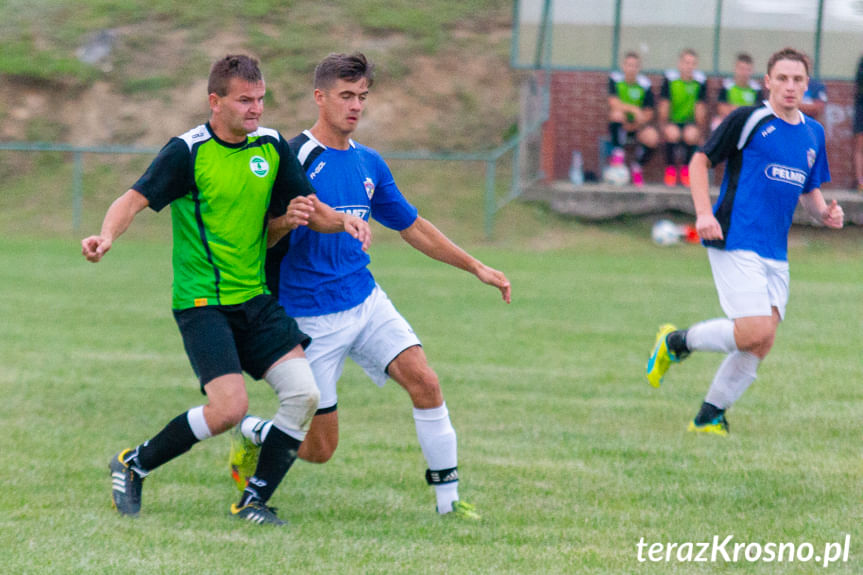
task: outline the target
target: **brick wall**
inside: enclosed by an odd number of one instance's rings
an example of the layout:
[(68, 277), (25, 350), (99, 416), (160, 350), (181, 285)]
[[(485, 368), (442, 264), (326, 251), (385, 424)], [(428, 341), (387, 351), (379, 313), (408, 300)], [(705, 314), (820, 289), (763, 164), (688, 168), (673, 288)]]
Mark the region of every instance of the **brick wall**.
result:
[[(567, 179), (573, 150), (581, 150), (585, 169), (600, 174), (598, 141), (608, 136), (607, 119), (607, 72), (560, 71), (552, 73), (551, 84), (550, 118), (543, 129), (542, 170), (552, 179)], [(853, 109), (854, 87), (852, 82), (825, 82), (829, 99), (822, 123), (825, 127), (832, 180), (825, 188), (851, 189), (855, 187), (852, 159), (853, 149)], [(662, 144), (644, 172), (647, 182), (660, 182), (664, 163), (664, 151)], [(721, 78), (708, 78), (708, 101), (711, 114), (715, 107), (715, 100), (721, 82)], [(662, 76), (650, 75), (657, 100)]]

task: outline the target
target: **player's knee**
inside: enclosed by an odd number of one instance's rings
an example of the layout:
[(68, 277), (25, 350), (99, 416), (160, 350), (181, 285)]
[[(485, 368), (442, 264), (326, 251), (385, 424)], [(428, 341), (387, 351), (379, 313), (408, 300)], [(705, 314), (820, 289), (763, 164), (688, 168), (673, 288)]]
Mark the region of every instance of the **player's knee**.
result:
[(320, 393), (317, 387), (307, 359), (303, 357), (288, 360), (278, 364), (268, 371), (265, 378), (277, 394), (280, 406), (273, 419), (274, 423), (279, 427), (304, 433), (308, 430), (320, 399)]
[(219, 434), (239, 424), (248, 411), (248, 397), (238, 398), (236, 400), (230, 403), (220, 403), (216, 404), (210, 403), (207, 415), (207, 423), (211, 432), (215, 435)]
[(738, 347), (740, 350), (749, 352), (763, 360), (772, 348), (775, 338), (775, 329), (768, 325), (760, 326), (751, 327), (739, 335)]
[(337, 442), (332, 444), (327, 441), (319, 442), (320, 441), (310, 442), (307, 438), (300, 447), (299, 456), (302, 459), (310, 463), (323, 464), (327, 462), (332, 458), (337, 446)]

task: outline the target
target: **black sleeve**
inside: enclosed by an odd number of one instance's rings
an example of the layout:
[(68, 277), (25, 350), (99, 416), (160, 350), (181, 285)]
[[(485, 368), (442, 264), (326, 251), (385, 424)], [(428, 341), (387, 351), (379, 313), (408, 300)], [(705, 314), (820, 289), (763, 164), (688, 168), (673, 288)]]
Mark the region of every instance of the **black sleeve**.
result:
[(713, 166), (720, 164), (736, 152), (739, 139), (746, 121), (756, 107), (739, 107), (726, 117), (723, 121), (711, 134), (708, 140), (701, 149), (707, 156)]
[(132, 187), (147, 198), (151, 209), (157, 212), (175, 200), (187, 194), (194, 186), (191, 168), (191, 153), (185, 142), (178, 138), (172, 138), (161, 150), (145, 172)]
[(667, 77), (665, 77), (661, 86), (660, 93), (660, 98), (670, 100), (670, 85)]
[(706, 82), (700, 84), (698, 93), (697, 97), (697, 101), (706, 101), (707, 97), (707, 82), (705, 81)]
[(643, 108), (655, 108), (655, 103), (653, 91), (652, 87), (647, 88), (645, 93), (644, 98), (642, 105)]
[(617, 96), (618, 94), (617, 95), (616, 83), (613, 78), (609, 76), (608, 81), (608, 95), (611, 96)]
[(299, 196), (307, 196), (315, 193), (296, 156), (290, 148), (286, 140), (280, 134), (278, 145), (280, 159), (278, 172), (273, 187), (269, 209), (269, 214), (274, 217), (284, 215), (291, 200)]
[(728, 103), (728, 91), (725, 85), (723, 84), (720, 89), (717, 96), (717, 102), (722, 103)]

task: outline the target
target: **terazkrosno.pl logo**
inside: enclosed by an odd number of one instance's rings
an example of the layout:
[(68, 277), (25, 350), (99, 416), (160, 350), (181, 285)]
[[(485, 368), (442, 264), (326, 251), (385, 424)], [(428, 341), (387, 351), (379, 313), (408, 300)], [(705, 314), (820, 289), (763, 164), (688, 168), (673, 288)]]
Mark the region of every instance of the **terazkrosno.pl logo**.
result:
[(250, 168), (253, 173), (258, 177), (262, 177), (266, 176), (269, 170), (269, 166), (267, 161), (263, 158), (256, 155), (251, 158), (250, 163)]

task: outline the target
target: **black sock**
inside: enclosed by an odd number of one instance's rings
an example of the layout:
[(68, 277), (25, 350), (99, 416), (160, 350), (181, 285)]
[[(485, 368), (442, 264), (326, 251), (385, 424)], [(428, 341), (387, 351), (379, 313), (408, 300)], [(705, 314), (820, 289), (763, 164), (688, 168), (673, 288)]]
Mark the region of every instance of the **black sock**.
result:
[(685, 164), (688, 165), (697, 148), (695, 145), (686, 145), (685, 147), (686, 153)]
[(288, 435), (273, 425), (270, 429), (262, 445), (258, 463), (254, 476), (249, 479), (249, 483), (241, 498), (240, 506), (247, 504), (253, 497), (265, 503), (268, 501), (297, 457), (297, 452), (301, 444), (300, 441)]
[(675, 167), (676, 165), (675, 151), (676, 145), (675, 143), (666, 143), (665, 145), (666, 165), (668, 166)]
[(144, 471), (150, 471), (191, 449), (193, 445), (199, 441), (195, 436), (188, 422), (187, 413), (183, 413), (172, 420), (155, 436), (137, 447), (137, 453), (134, 457), (135, 464)]
[(643, 144), (639, 144), (636, 150), (636, 154), (635, 158), (637, 163), (643, 167), (650, 159), (655, 151), (655, 148), (648, 147)]
[(611, 143), (613, 147), (621, 147), (622, 145), (621, 141), (622, 123), (618, 122), (609, 122), (609, 130)]
[(686, 344), (686, 336), (687, 330), (678, 330), (670, 333), (666, 336), (666, 341), (669, 351), (679, 360), (684, 358), (689, 355), (690, 351)]
[(699, 412), (698, 413), (695, 418), (696, 425), (704, 425), (710, 423), (726, 411), (706, 402), (703, 402)]

